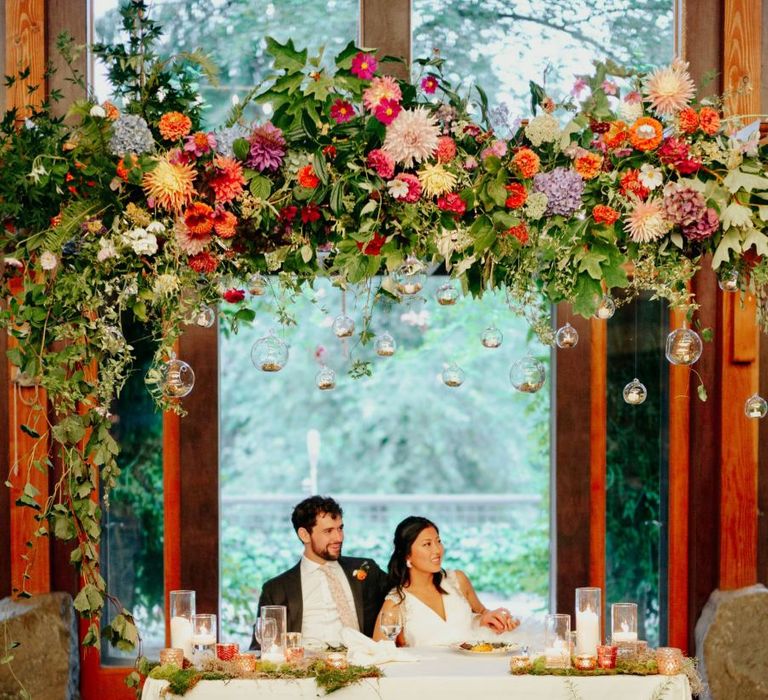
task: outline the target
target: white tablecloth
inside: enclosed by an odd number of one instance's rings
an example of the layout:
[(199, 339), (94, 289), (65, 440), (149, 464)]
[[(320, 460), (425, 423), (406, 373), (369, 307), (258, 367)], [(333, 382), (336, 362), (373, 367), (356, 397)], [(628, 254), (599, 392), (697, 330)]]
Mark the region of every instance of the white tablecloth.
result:
[[(440, 692), (440, 700), (480, 698), (486, 700), (569, 700), (577, 698), (588, 700), (691, 700), (688, 679), (682, 675), (670, 677), (658, 676), (565, 677), (549, 676), (513, 676), (508, 673), (509, 656), (479, 657), (444, 649), (414, 650), (423, 658), (419, 662), (386, 664), (382, 667), (385, 675), (379, 679), (366, 679), (334, 693), (335, 700), (437, 700), (436, 693)], [(272, 700), (314, 700), (320, 694), (313, 678), (300, 680), (256, 680), (202, 681), (183, 698), (187, 700), (234, 700), (242, 698), (263, 697)], [(178, 696), (161, 694), (168, 682), (148, 679), (142, 695), (143, 700), (172, 700)], [(666, 686), (663, 696), (655, 694)], [(569, 683), (577, 694), (570, 692)]]

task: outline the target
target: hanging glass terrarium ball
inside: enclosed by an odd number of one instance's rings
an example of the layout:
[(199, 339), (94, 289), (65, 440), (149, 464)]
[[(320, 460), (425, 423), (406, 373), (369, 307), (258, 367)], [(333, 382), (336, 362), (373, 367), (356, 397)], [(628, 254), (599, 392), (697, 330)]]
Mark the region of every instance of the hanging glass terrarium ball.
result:
[(194, 319), (195, 324), (204, 328), (209, 328), (213, 326), (215, 322), (215, 312), (213, 308), (207, 305), (203, 305), (195, 314)]
[(739, 274), (738, 270), (734, 268), (730, 268), (721, 271), (718, 276), (718, 285), (721, 290), (728, 292), (734, 292), (738, 291), (740, 287), (739, 280)]
[(485, 348), (494, 349), (500, 347), (503, 341), (503, 335), (501, 331), (493, 325), (484, 330), (481, 336), (481, 343)]
[(334, 389), (336, 385), (336, 376), (335, 372), (331, 367), (323, 366), (318, 372), (315, 378), (316, 385), (318, 389), (325, 391)]
[(423, 262), (412, 256), (407, 258), (403, 263), (393, 274), (393, 278), (397, 290), (400, 294), (408, 296), (416, 294), (422, 290), (426, 281), (426, 267)]
[(647, 397), (647, 389), (636, 377), (623, 388), (623, 398), (626, 403), (632, 405), (638, 405), (644, 403)]
[(555, 338), (557, 346), (562, 349), (567, 349), (575, 347), (578, 343), (579, 337), (577, 330), (568, 322), (566, 324), (558, 329)]
[(276, 372), (282, 370), (288, 361), (289, 352), (288, 347), (282, 340), (271, 334), (261, 338), (254, 343), (251, 352), (251, 358), (252, 362), (257, 369), (266, 372)]
[(192, 391), (195, 381), (195, 375), (190, 365), (185, 362), (173, 357), (161, 367), (161, 371), (160, 386), (164, 395), (168, 398), (182, 398), (188, 395)]
[(122, 349), (126, 342), (122, 332), (117, 326), (110, 325), (103, 328), (103, 346), (106, 351), (111, 354), (116, 354)]
[(669, 362), (675, 365), (692, 365), (700, 358), (703, 348), (702, 340), (696, 332), (687, 328), (680, 328), (670, 332), (667, 338), (665, 355)]
[(266, 280), (260, 272), (256, 272), (249, 276), (247, 280), (247, 286), (249, 293), (253, 296), (262, 296), (266, 290)]
[(396, 342), (392, 335), (387, 332), (383, 332), (376, 337), (374, 345), (376, 354), (382, 357), (390, 357), (394, 355), (396, 351)]
[(442, 380), (445, 385), (449, 387), (454, 388), (461, 386), (464, 383), (465, 375), (464, 371), (455, 363), (451, 363), (445, 367), (442, 373)]
[(546, 372), (543, 364), (530, 354), (514, 363), (511, 368), (509, 376), (512, 386), (519, 391), (526, 393), (535, 393), (541, 389), (546, 379)]
[(601, 300), (596, 310), (595, 315), (598, 319), (606, 320), (612, 318), (616, 310), (616, 306), (615, 302), (611, 296), (605, 295)]
[(337, 338), (347, 338), (353, 335), (355, 328), (354, 320), (350, 317), (344, 314), (343, 314), (336, 317), (332, 326), (333, 331)]
[(748, 398), (745, 404), (744, 410), (747, 417), (761, 419), (765, 417), (768, 413), (768, 402), (763, 398), (757, 394), (755, 394)]
[(459, 297), (459, 292), (455, 285), (447, 282), (439, 287), (436, 292), (436, 298), (438, 303), (442, 306), (450, 306), (455, 304)]

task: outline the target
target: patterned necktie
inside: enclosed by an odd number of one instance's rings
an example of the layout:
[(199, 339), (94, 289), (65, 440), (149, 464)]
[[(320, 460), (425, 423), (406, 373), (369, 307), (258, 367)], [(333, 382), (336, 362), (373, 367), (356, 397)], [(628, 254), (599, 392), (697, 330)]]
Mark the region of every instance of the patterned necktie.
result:
[(339, 615), (340, 621), (344, 627), (350, 627), (359, 631), (359, 625), (355, 611), (350, 607), (341, 582), (338, 578), (330, 569), (328, 565), (321, 565), (320, 569), (327, 579), (331, 594)]

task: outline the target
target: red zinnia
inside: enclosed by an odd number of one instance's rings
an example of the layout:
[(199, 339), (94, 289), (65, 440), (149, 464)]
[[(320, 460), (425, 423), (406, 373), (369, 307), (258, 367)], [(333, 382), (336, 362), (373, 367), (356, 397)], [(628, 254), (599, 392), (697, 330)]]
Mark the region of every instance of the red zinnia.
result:
[(463, 215), (466, 210), (466, 204), (457, 193), (448, 193), (448, 194), (438, 197), (437, 202), (438, 209), (451, 212), (459, 216)]
[(527, 201), (527, 189), (520, 183), (512, 183), (504, 187), (509, 193), (505, 203), (506, 208), (516, 209), (522, 206)]
[(308, 164), (300, 169), (297, 175), (297, 179), (300, 186), (310, 189), (316, 188), (320, 182), (320, 180), (315, 173), (312, 165)]
[(230, 288), (223, 293), (223, 299), (229, 303), (236, 303), (241, 302), (245, 298), (245, 294), (244, 290), (234, 288)]
[(338, 123), (343, 123), (348, 121), (354, 117), (354, 109), (351, 103), (341, 99), (337, 99), (330, 108), (330, 116)]
[(374, 77), (378, 64), (376, 58), (371, 54), (367, 54), (360, 52), (352, 59), (351, 72), (360, 79), (369, 80)]
[(381, 122), (386, 125), (391, 124), (401, 111), (401, 105), (397, 100), (391, 99), (382, 99), (375, 108), (374, 116)]
[(620, 215), (618, 211), (607, 205), (596, 205), (592, 211), (592, 215), (595, 222), (599, 224), (605, 224), (610, 225), (614, 223), (618, 220)]
[(310, 203), (301, 209), (301, 219), (303, 224), (311, 223), (316, 221), (320, 219), (321, 215), (319, 207), (312, 203)]

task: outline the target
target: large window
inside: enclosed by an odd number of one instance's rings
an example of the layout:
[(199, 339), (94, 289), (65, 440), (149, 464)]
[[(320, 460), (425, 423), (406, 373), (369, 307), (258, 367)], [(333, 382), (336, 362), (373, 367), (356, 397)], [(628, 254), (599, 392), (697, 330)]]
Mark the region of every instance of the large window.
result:
[[(371, 327), (375, 335), (388, 331), (399, 345), (394, 357), (379, 358), (371, 347), (337, 339), (330, 326), (341, 310), (341, 292), (326, 281), (300, 297), (290, 311), (298, 324), (279, 334), (290, 346), (290, 359), (284, 370), (275, 374), (262, 373), (250, 363), (251, 345), (269, 331), (274, 318), (268, 298), (258, 303), (256, 325), (221, 339), (222, 617), (229, 635), (245, 634), (254, 617), (259, 588), (266, 579), (294, 565), (302, 547), (290, 524), (291, 508), (308, 493), (333, 494), (345, 509), (346, 553), (373, 558), (386, 568), (395, 526), (406, 514), (421, 514), (436, 520), (446, 545), (446, 566), (465, 570), (488, 604), (501, 599), (521, 614), (544, 610), (548, 599), (549, 545), (549, 383), (537, 394), (515, 392), (508, 379), (510, 366), (531, 351), (548, 367), (550, 351), (529, 338), (526, 323), (510, 312), (503, 294), (487, 294), (480, 300), (462, 299), (454, 306), (439, 306), (433, 294), (445, 277), (429, 278), (421, 299), (375, 308)], [(319, 391), (314, 384), (320, 359), (336, 371), (337, 387), (331, 391)], [(347, 312), (360, 327), (368, 294), (347, 292)], [(463, 386), (451, 389), (442, 382), (443, 367), (455, 361), (465, 373)], [(505, 339), (499, 349), (484, 348), (480, 336), (489, 325), (501, 330)], [(373, 376), (353, 380), (347, 373), (355, 359), (373, 362)]]

